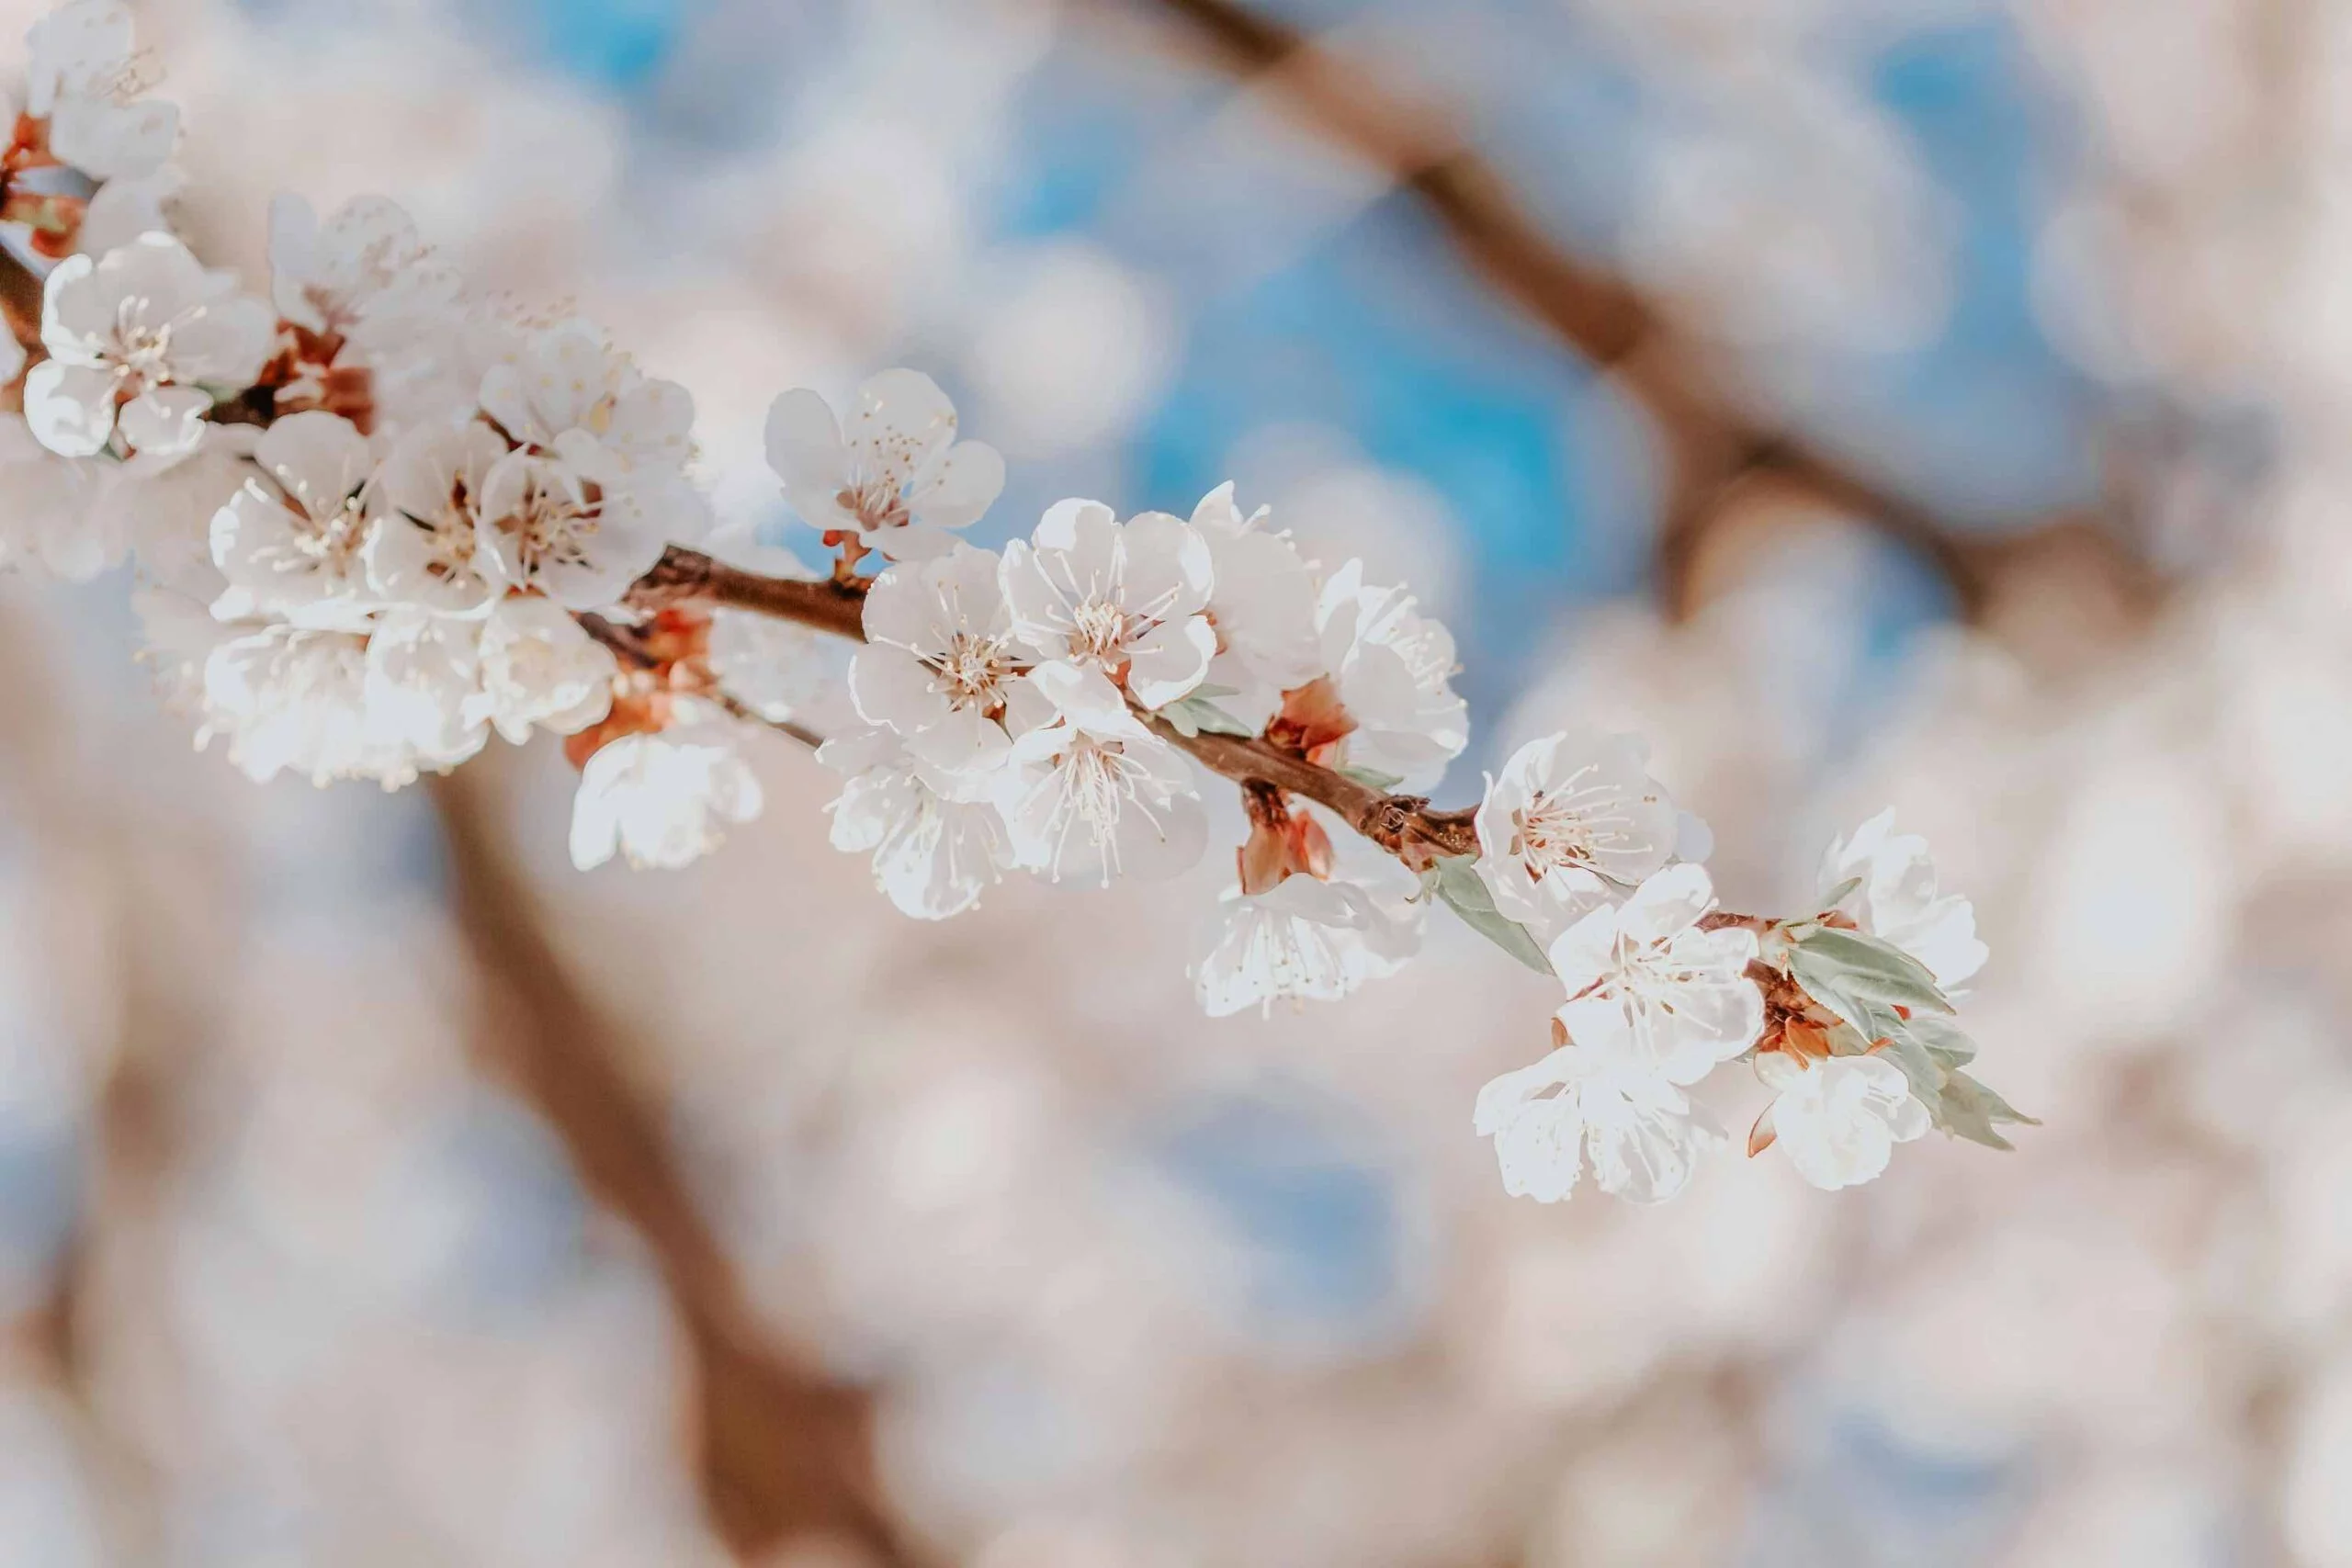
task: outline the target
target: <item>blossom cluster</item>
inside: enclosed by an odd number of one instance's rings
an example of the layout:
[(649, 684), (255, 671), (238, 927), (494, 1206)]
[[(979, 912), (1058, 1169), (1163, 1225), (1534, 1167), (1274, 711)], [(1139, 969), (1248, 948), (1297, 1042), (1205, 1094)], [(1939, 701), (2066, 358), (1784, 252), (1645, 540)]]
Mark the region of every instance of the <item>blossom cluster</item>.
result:
[(1974, 1050), (1949, 1020), (1953, 994), (1986, 960), (1968, 900), (1941, 891), (1924, 840), (1894, 833), (1889, 811), (1831, 847), (1821, 870), (1818, 913), (1791, 921), (1721, 916), (1703, 859), (1709, 836), (1647, 776), (1640, 746), (1625, 738), (1561, 735), (1524, 746), (1490, 782), (1477, 821), (1482, 852), (1474, 868), (1498, 919), (1524, 931), (1566, 994), (1554, 1019), (1555, 1049), (1539, 1062), (1496, 1077), (1477, 1097), (1476, 1130), (1492, 1137), (1507, 1189), (1547, 1201), (1567, 1197), (1589, 1163), (1601, 1190), (1644, 1202), (1670, 1197), (1687, 1183), (1701, 1155), (1726, 1140), (1720, 1124), (1686, 1092), (1728, 1061), (1746, 1060), (1772, 1096), (1747, 1139), (1750, 1155), (1778, 1145), (1806, 1181), (1831, 1190), (1874, 1179), (1887, 1168), (1892, 1148), (1936, 1127), (2003, 1147), (1996, 1124), (2022, 1119), (1963, 1071)]
[[(902, 911), (930, 920), (963, 914), (1011, 874), (1093, 886), (1185, 873), (1229, 819), (1232, 874), (1192, 974), (1211, 1015), (1342, 998), (1414, 956), (1434, 902), (1564, 986), (1549, 1056), (1488, 1084), (1475, 1109), (1512, 1192), (1563, 1198), (1589, 1161), (1602, 1190), (1639, 1201), (1671, 1196), (1723, 1133), (1686, 1090), (1737, 1058), (1776, 1096), (1749, 1137), (1825, 1188), (1868, 1179), (1931, 1125), (1995, 1145), (2016, 1113), (1962, 1071), (1973, 1050), (1950, 1021), (1952, 991), (1984, 960), (1967, 902), (1939, 892), (1924, 845), (1878, 818), (1833, 850), (1815, 912), (1786, 921), (1716, 910), (1704, 827), (1672, 805), (1631, 739), (1560, 735), (1522, 748), (1490, 782), (1474, 822), (1440, 823), (1425, 799), (1470, 740), (1448, 629), (1353, 559), (1329, 568), (1224, 485), (1181, 516), (1066, 499), (998, 551), (967, 541), (1005, 485), (1002, 458), (960, 433), (947, 395), (918, 371), (885, 371), (838, 408), (807, 389), (776, 399), (764, 434), (782, 500), (831, 555), (828, 578), (744, 528), (718, 529), (696, 479), (694, 402), (582, 319), (537, 319), (477, 297), (390, 201), (362, 197), (322, 218), (296, 196), (272, 207), (266, 289), (203, 265), (167, 223), (175, 111), (149, 96), (127, 12), (112, 0), (69, 0), (32, 30), (28, 94), (0, 173), (0, 263), (40, 281), (39, 321), (12, 321), (0, 366), (0, 554), (77, 581), (136, 557), (139, 606), (163, 683), (246, 775), (403, 784), (547, 730), (581, 771), (569, 842), (577, 865), (684, 866), (763, 807), (747, 745), (806, 712), (825, 678), (818, 629), (856, 634), (845, 685), (857, 722), (820, 742), (818, 760), (842, 776), (831, 832)], [(678, 552), (761, 592), (672, 592)], [(1211, 773), (1234, 784), (1239, 818), (1212, 818)]]

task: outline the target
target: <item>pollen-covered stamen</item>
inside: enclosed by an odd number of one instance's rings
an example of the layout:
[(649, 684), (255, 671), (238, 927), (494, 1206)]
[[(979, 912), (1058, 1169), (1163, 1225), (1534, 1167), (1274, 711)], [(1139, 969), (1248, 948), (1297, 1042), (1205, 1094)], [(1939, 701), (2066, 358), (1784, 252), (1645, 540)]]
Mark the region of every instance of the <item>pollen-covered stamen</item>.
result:
[(594, 482), (577, 479), (550, 481), (545, 476), (534, 474), (514, 511), (500, 520), (498, 525), (514, 542), (514, 554), (527, 575), (558, 566), (581, 566), (592, 563), (594, 542), (601, 525), (602, 491)]
[[(1550, 870), (1591, 865), (1600, 854), (1614, 850), (1637, 850), (1647, 846), (1622, 810), (1617, 795), (1597, 764), (1587, 763), (1555, 789), (1536, 791), (1525, 805), (1512, 811), (1510, 853), (1522, 860), (1531, 879), (1539, 880)], [(1655, 804), (1656, 796), (1643, 796), (1643, 805)]]
[(370, 523), (360, 492), (353, 492), (331, 511), (309, 512), (289, 501), (288, 510), (302, 519), (304, 525), (295, 535), (294, 545), (303, 557), (319, 563), (343, 562), (356, 556), (366, 545)]
[(1002, 685), (1020, 671), (1005, 639), (958, 630), (943, 651), (922, 660), (934, 674), (933, 685), (957, 711), (975, 709), (992, 714), (1003, 705)]
[(1071, 613), (1071, 627), (1068, 639), (1070, 655), (1075, 660), (1110, 665), (1123, 662), (1123, 650), (1130, 637), (1130, 616), (1118, 605), (1096, 600), (1076, 604)]
[(887, 478), (876, 478), (840, 491), (836, 499), (842, 509), (856, 516), (862, 527), (869, 531), (905, 526), (910, 521), (910, 512), (899, 484)]
[(1058, 762), (1057, 772), (1063, 809), (1050, 869), (1058, 876), (1072, 832), (1082, 830), (1108, 876), (1118, 874), (1122, 868), (1118, 828), (1125, 813), (1136, 812), (1158, 829), (1162, 821), (1136, 783), (1148, 773), (1126, 754), (1121, 742), (1078, 733)]
[(151, 302), (144, 296), (131, 295), (117, 302), (113, 348), (114, 372), (121, 396), (136, 396), (147, 387), (170, 380), (173, 321), (153, 325), (146, 319)]

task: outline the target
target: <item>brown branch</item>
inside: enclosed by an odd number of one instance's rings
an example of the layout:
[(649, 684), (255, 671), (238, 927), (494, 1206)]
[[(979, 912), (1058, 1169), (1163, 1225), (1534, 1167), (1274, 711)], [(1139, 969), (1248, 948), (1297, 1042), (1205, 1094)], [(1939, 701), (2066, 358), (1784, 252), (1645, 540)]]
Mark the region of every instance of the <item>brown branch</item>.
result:
[(704, 602), (752, 611), (792, 621), (854, 640), (863, 640), (864, 586), (856, 582), (773, 578), (736, 569), (702, 553), (674, 546), (630, 590), (626, 601), (632, 608), (650, 612), (680, 604)]
[[(1723, 501), (1747, 479), (1770, 476), (1801, 496), (1853, 516), (1920, 554), (1948, 580), (1965, 615), (1978, 615), (2011, 540), (1975, 536), (1908, 495), (1765, 418), (1724, 389), (1711, 355), (1682, 333), (1631, 282), (1570, 254), (1555, 242), (1489, 164), (1404, 96), (1289, 27), (1232, 0), (1153, 0), (1159, 9), (1176, 18), (1231, 73), (1279, 84), (1286, 104), (1324, 138), (1382, 167), (1426, 205), (1465, 259), (1500, 293), (1590, 364), (1613, 370), (1647, 408), (1664, 437), (1672, 471), (1660, 539), (1660, 592), (1670, 610), (1686, 614), (1694, 601), (1692, 576), (1703, 535), (1721, 514)], [(2083, 517), (2052, 517), (2048, 526), (2083, 525)]]
[(31, 357), (40, 356), (40, 327), (44, 292), (43, 281), (6, 248), (0, 245), (0, 321)]
[[(1242, 784), (1272, 786), (1326, 807), (1359, 833), (1419, 870), (1434, 858), (1478, 853), (1470, 811), (1432, 811), (1426, 797), (1385, 794), (1265, 740), (1202, 733), (1187, 737), (1164, 719), (1141, 714), (1155, 732), (1215, 773)], [(862, 642), (864, 587), (860, 583), (769, 578), (727, 566), (694, 550), (673, 546), (655, 568), (630, 591), (628, 604), (648, 610), (690, 603), (710, 603), (764, 614)]]
[(763, 1332), (729, 1259), (691, 1198), (662, 1132), (662, 1114), (632, 1079), (608, 1021), (583, 997), (546, 934), (533, 894), (493, 832), (477, 767), (431, 781), (454, 874), (458, 919), (487, 978), (492, 1012), (481, 1037), (560, 1137), (586, 1185), (644, 1238), (692, 1348), (696, 1388), (698, 1459), (704, 1495), (717, 1529), (741, 1560), (763, 1562), (793, 1540), (828, 1536), (856, 1542), (882, 1565), (914, 1561), (876, 1498), (871, 1468), (872, 1395), (796, 1359)]

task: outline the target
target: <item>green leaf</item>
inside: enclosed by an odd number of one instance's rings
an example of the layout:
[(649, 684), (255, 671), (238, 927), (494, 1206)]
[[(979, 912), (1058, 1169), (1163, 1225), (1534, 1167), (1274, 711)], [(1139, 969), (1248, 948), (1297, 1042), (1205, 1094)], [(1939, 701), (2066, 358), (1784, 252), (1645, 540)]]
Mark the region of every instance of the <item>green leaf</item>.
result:
[(1926, 967), (1890, 942), (1861, 932), (1824, 926), (1807, 933), (1795, 949), (1816, 973), (1834, 976), (1836, 987), (1855, 998), (1928, 1013), (1950, 1014), (1954, 1010)]
[(1155, 711), (1185, 737), (1192, 738), (1204, 733), (1248, 738), (1256, 734), (1254, 730), (1217, 707), (1197, 691)]
[(1239, 694), (1239, 689), (1213, 682), (1204, 682), (1191, 692), (1188, 695), (1212, 700), (1217, 698)]
[(1930, 1017), (1914, 1017), (1908, 1022), (1907, 1031), (1946, 1069), (1954, 1069), (1964, 1066), (1975, 1057), (1977, 1050), (1973, 1042), (1948, 1019)]
[(1342, 766), (1338, 770), (1341, 774), (1368, 788), (1384, 793), (1389, 793), (1404, 781), (1402, 775), (1390, 774), (1374, 769), (1353, 766)]
[(1849, 990), (1846, 973), (1834, 964), (1824, 960), (1800, 944), (1788, 950), (1785, 962), (1789, 971), (1806, 993), (1841, 1019), (1862, 1036), (1861, 1049), (1886, 1034), (1888, 1025), (1901, 1022), (1892, 1010)]
[(2017, 1111), (1990, 1089), (1962, 1072), (1949, 1072), (1939, 1101), (1934, 1106), (1936, 1124), (1950, 1134), (1996, 1149), (2007, 1150), (2015, 1146), (1994, 1129), (2000, 1124), (2041, 1125), (2038, 1121)]
[(1847, 879), (1831, 890), (1822, 903), (1825, 909), (1835, 909), (1849, 897), (1861, 886), (1863, 878), (1857, 876)]
[(1498, 912), (1487, 886), (1467, 857), (1451, 857), (1438, 861), (1423, 880), (1469, 927), (1539, 974), (1552, 972), (1544, 953), (1523, 926)]

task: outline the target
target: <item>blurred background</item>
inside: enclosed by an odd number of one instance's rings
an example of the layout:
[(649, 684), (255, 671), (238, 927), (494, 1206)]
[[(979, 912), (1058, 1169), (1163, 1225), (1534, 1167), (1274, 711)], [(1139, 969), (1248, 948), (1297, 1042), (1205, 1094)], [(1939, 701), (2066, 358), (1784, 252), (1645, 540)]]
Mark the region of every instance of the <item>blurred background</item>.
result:
[(1657, 775), (1715, 827), (1718, 881), (1734, 908), (1794, 906), (1829, 835), (1891, 801), (1975, 904), (1995, 955), (1969, 1005), (1987, 1078), (2044, 1122), (2011, 1156), (1934, 1139), (1868, 1188), (1830, 1196), (1728, 1153), (1668, 1207), (1508, 1201), (1469, 1114), (1478, 1084), (1542, 1053), (1555, 988), (1442, 920), (1419, 964), (1339, 1007), (1208, 1023), (1183, 974), (1223, 873), (1098, 894), (1012, 886), (944, 926), (903, 920), (824, 840), (831, 779), (781, 737), (760, 743), (768, 814), (687, 874), (571, 871), (561, 756), (500, 749), (432, 788), (248, 786), (151, 695), (121, 581), (0, 592), (0, 1564), (1219, 1568), (2352, 1563), (2352, 7), (2305, 0), (153, 0), (140, 13), (187, 125), (186, 227), (201, 253), (258, 272), (268, 194), (392, 196), (487, 289), (579, 306), (699, 400), (705, 473), (724, 516), (794, 539), (757, 448), (767, 400), (904, 362), (933, 371), (1014, 472), (985, 543), (1070, 493), (1180, 512), (1227, 477), (1321, 555), (1413, 586), (1460, 636), (1476, 734), (1448, 804), (1523, 737), (1577, 720), (1648, 736)]

